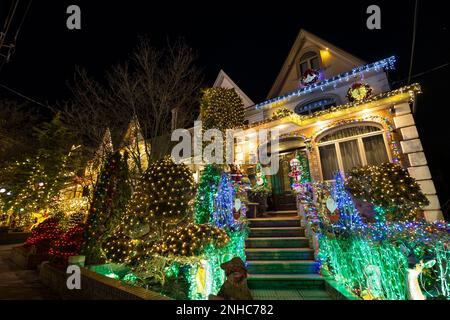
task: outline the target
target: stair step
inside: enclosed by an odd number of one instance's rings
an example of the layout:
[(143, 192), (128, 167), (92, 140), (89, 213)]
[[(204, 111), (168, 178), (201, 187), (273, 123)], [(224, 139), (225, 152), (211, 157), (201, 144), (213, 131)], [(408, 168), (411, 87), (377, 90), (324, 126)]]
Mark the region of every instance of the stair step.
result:
[(247, 261), (247, 268), (249, 273), (254, 274), (312, 274), (317, 273), (319, 268), (319, 264), (313, 260), (259, 260), (255, 261)]
[(321, 289), (325, 288), (325, 284), (324, 279), (321, 275), (317, 274), (249, 274), (247, 279), (248, 281), (248, 285), (250, 289), (268, 289), (266, 288), (275, 289), (279, 288), (284, 289), (292, 288), (301, 289)]
[(314, 250), (310, 248), (255, 248), (251, 249), (246, 249), (246, 254), (247, 260), (312, 260), (314, 257)]
[(259, 238), (248, 238), (246, 241), (246, 248), (305, 248), (309, 247), (309, 239), (305, 237), (263, 237)]
[(297, 210), (287, 210), (283, 211), (267, 211), (263, 213), (266, 215), (282, 216), (287, 215), (298, 215)]
[(250, 231), (250, 237), (254, 238), (255, 237), (304, 237), (305, 235), (305, 229), (300, 227), (268, 227), (264, 228), (251, 228)]
[(298, 216), (294, 217), (284, 217), (264, 218), (248, 219), (250, 228), (254, 228), (275, 227), (300, 227), (300, 220)]

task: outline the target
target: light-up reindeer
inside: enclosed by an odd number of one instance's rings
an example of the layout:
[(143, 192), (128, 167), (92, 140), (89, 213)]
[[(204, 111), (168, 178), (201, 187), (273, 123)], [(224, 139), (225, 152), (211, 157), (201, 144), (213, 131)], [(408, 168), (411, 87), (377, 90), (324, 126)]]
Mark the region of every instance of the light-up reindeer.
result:
[(432, 268), (436, 262), (435, 260), (431, 260), (425, 263), (421, 260), (418, 264), (415, 265), (413, 269), (408, 269), (407, 281), (408, 297), (409, 300), (426, 300), (426, 298), (423, 294), (420, 287), (418, 279), (419, 275), (422, 273), (423, 269)]

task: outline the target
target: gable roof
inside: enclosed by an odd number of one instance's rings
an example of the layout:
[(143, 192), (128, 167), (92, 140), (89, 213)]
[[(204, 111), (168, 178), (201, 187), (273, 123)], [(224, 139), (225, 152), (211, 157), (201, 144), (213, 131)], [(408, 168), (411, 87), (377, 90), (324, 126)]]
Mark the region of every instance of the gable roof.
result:
[(230, 89), (230, 88), (234, 88), (235, 90), (241, 98), (243, 100), (244, 108), (254, 105), (254, 102), (243, 92), (227, 74), (222, 70), (221, 69), (217, 77), (213, 86), (214, 87), (220, 87)]
[(334, 45), (303, 29), (301, 29), (298, 34), (290, 51), (274, 83), (269, 92), (267, 98), (269, 99), (278, 96), (283, 85), (287, 77), (290, 70), (294, 64), (294, 61), (306, 42), (310, 42), (318, 47), (323, 49), (327, 48), (332, 54), (338, 58), (347, 62), (355, 67), (366, 64), (366, 62), (359, 58), (345, 51)]

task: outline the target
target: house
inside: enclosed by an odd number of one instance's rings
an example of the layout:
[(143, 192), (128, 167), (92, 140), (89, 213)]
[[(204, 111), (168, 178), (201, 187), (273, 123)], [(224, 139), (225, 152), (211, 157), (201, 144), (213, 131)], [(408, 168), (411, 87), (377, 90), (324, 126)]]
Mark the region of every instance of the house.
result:
[[(379, 164), (388, 161), (401, 164), (416, 179), (430, 203), (424, 210), (426, 219), (432, 221), (443, 218), (436, 192), (421, 142), (411, 110), (414, 106), (416, 96), (421, 93), (420, 85), (416, 84), (392, 90), (388, 80), (388, 74), (395, 66), (395, 56), (376, 62), (366, 62), (352, 55), (305, 30), (301, 29), (265, 101), (254, 104), (245, 94), (222, 70), (214, 85), (218, 87), (234, 88), (244, 101), (246, 125), (243, 129), (244, 141), (235, 147), (236, 157), (248, 159), (254, 156), (262, 146), (249, 143), (249, 136), (252, 130), (277, 128), (280, 133), (278, 151), (280, 155), (280, 168), (277, 174), (271, 176), (269, 180), (272, 186), (275, 209), (280, 210), (290, 208), (294, 201), (288, 174), (290, 161), (296, 154), (301, 153), (307, 158), (312, 180), (333, 180), (333, 172), (339, 170), (344, 173), (355, 167)], [(254, 172), (254, 166), (244, 164), (243, 168), (248, 174)]]

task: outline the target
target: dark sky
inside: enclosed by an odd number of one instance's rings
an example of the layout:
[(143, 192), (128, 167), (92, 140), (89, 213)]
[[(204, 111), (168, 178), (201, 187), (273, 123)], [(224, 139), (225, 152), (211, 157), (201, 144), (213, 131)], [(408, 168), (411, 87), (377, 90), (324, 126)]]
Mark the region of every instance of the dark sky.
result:
[[(398, 56), (398, 69), (393, 80), (400, 80), (407, 77), (411, 52), (414, 6), (414, 1), (250, 1), (147, 1), (143, 0), (111, 1), (92, 0), (88, 1), (44, 0), (34, 0), (21, 30), (13, 60), (0, 71), (0, 84), (6, 85), (39, 101), (52, 103), (56, 100), (69, 98), (66, 82), (73, 77), (75, 65), (83, 66), (99, 80), (111, 65), (125, 60), (137, 42), (139, 36), (148, 35), (156, 45), (163, 45), (169, 36), (172, 40), (182, 35), (198, 54), (198, 64), (204, 71), (206, 85), (211, 85), (222, 67), (256, 104), (264, 99), (277, 75), (299, 30), (303, 28), (365, 60), (371, 62), (393, 55)], [(434, 179), (436, 183), (442, 204), (450, 200), (450, 149), (447, 112), (450, 107), (448, 100), (449, 66), (413, 79), (422, 83), (424, 93), (419, 100), (419, 109), (416, 120)], [(447, 63), (449, 55), (448, 12), (445, 8), (444, 1), (419, 0), (416, 46), (413, 74), (418, 74)], [(66, 7), (71, 4), (79, 4), (82, 12), (82, 31), (71, 31), (66, 28)], [(366, 8), (372, 4), (380, 5), (382, 14), (382, 29), (374, 31), (366, 29)], [(0, 0), (0, 28), (12, 0)], [(0, 96), (12, 95), (0, 87)], [(30, 0), (21, 0), (22, 6)]]
[[(267, 3), (260, 1), (188, 1), (157, 1), (151, 6), (148, 1), (96, 1), (52, 1), (34, 0), (20, 34), (16, 52), (11, 63), (5, 66), (0, 75), (0, 82), (37, 99), (53, 101), (67, 96), (66, 81), (72, 78), (75, 64), (83, 66), (100, 78), (106, 68), (117, 62), (124, 60), (136, 44), (139, 35), (147, 35), (157, 44), (163, 44), (167, 36), (173, 39), (182, 35), (197, 52), (199, 57), (198, 63), (204, 70), (207, 85), (211, 85), (219, 71), (222, 67), (256, 103), (264, 99), (284, 60), (300, 28), (304, 28), (369, 62), (378, 60), (394, 54), (399, 57), (399, 77), (406, 76), (410, 58), (414, 1), (391, 1), (387, 2), (357, 1), (274, 1)], [(438, 2), (420, 0), (415, 71), (420, 72), (445, 63), (447, 58), (442, 47), (448, 39), (447, 11), (439, 9)], [(371, 31), (366, 28), (366, 6), (376, 3), (382, 9), (382, 31)], [(82, 12), (82, 31), (69, 31), (66, 27), (66, 7), (71, 4), (78, 4)], [(0, 15), (3, 20), (11, 0), (0, 0)], [(24, 4), (30, 0), (19, 0)]]

